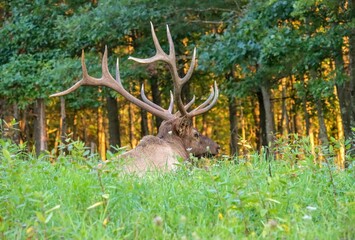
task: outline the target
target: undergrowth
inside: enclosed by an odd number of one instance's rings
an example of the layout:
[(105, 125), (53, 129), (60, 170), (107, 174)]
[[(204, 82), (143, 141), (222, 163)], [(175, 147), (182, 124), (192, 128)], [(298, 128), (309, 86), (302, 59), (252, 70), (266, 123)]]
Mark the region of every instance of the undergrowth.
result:
[(353, 167), (342, 171), (329, 162), (329, 168), (306, 159), (295, 163), (294, 156), (288, 156), (292, 163), (286, 159), (269, 162), (256, 153), (250, 155), (248, 160), (214, 160), (209, 167), (199, 168), (182, 163), (177, 171), (167, 173), (151, 172), (142, 177), (121, 173), (115, 161), (101, 162), (97, 156), (90, 154), (80, 142), (73, 142), (69, 152), (63, 153), (53, 161), (51, 154), (43, 154), (38, 157), (25, 151), (25, 146), (19, 146), (0, 138), (0, 239), (194, 239), (355, 239), (355, 175)]

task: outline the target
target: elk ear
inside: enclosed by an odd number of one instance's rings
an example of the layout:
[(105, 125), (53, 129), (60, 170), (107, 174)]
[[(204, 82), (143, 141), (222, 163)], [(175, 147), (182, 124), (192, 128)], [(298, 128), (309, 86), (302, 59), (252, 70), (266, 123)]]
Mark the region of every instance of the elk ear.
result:
[(175, 125), (175, 129), (179, 137), (180, 136), (186, 136), (189, 132), (191, 129), (192, 123), (192, 119), (189, 117), (183, 116), (185, 117), (180, 118), (180, 121)]

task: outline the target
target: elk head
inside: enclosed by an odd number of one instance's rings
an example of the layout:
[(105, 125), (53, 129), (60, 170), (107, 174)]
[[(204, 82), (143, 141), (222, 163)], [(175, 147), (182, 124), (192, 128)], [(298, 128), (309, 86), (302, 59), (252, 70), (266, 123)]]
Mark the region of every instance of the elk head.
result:
[[(194, 68), (196, 56), (196, 48), (194, 49), (191, 64), (188, 71), (185, 76), (181, 78), (178, 74), (176, 63), (175, 50), (171, 35), (167, 25), (167, 35), (169, 43), (169, 54), (166, 54), (162, 49), (155, 33), (153, 24), (151, 22), (151, 30), (156, 52), (155, 56), (146, 59), (142, 59), (133, 57), (129, 57), (129, 59), (145, 64), (161, 61), (167, 63), (173, 80), (173, 93), (170, 92), (171, 101), (167, 110), (149, 100), (144, 93), (144, 85), (142, 85), (141, 92), (141, 100), (135, 97), (125, 90), (120, 79), (118, 59), (116, 65), (116, 80), (110, 73), (108, 69), (107, 56), (107, 48), (106, 46), (102, 61), (102, 78), (96, 78), (89, 76), (85, 63), (84, 50), (82, 53), (82, 66), (83, 78), (70, 88), (62, 92), (51, 95), (52, 97), (65, 95), (77, 89), (82, 85), (101, 86), (106, 86), (116, 91), (129, 101), (141, 108), (164, 120), (160, 127), (157, 137), (171, 143), (177, 145), (181, 145), (184, 149), (184, 158), (188, 158), (189, 154), (199, 157), (204, 156), (209, 154), (216, 155), (219, 149), (219, 145), (209, 138), (200, 134), (193, 126), (192, 122), (192, 118), (208, 111), (214, 106), (218, 99), (219, 91), (216, 82), (211, 88), (211, 93), (205, 101), (193, 110), (188, 111), (194, 102), (195, 96), (189, 103), (184, 104), (181, 97), (183, 85), (191, 78)], [(173, 114), (174, 102), (176, 102), (177, 107), (177, 111)]]

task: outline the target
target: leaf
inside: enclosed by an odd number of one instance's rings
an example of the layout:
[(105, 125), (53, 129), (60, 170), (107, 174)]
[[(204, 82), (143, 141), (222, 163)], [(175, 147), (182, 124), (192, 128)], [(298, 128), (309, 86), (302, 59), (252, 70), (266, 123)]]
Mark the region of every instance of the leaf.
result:
[(36, 212), (36, 215), (39, 222), (44, 223), (46, 222), (46, 219), (44, 215), (40, 212)]
[(109, 194), (104, 194), (101, 196), (105, 199), (109, 199)]
[(260, 216), (264, 217), (267, 213), (269, 211), (266, 209), (261, 209), (260, 212)]
[(45, 212), (46, 214), (51, 212), (55, 210), (60, 208), (61, 206), (60, 205), (56, 205), (56, 206), (50, 209)]
[(48, 223), (52, 217), (53, 216), (53, 212), (51, 212), (47, 217), (45, 220), (45, 223)]
[(105, 202), (101, 201), (99, 202), (98, 202), (88, 207), (87, 210), (89, 210), (97, 207), (103, 204)]
[(109, 222), (109, 217), (106, 217), (103, 222), (103, 226), (106, 227), (106, 226)]
[(275, 203), (280, 204), (280, 202), (274, 199), (270, 198), (268, 198), (264, 199)]
[(11, 155), (9, 151), (5, 148), (3, 148), (2, 151), (3, 155), (6, 160), (10, 162), (12, 159), (11, 160)]

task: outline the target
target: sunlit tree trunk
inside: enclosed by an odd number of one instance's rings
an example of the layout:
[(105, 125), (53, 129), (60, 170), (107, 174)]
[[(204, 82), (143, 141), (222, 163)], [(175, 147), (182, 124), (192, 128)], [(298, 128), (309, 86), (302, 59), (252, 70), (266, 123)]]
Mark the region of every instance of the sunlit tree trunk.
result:
[(45, 106), (44, 99), (37, 99), (35, 103), (34, 114), (35, 112), (34, 132), (35, 148), (37, 156), (38, 155), (42, 152), (47, 150), (47, 140), (46, 123)]
[[(336, 111), (336, 123), (338, 132), (338, 136), (339, 146), (337, 154), (338, 166), (342, 168), (344, 168), (345, 164), (345, 155), (344, 136), (344, 126), (342, 120), (341, 112), (339, 108), (340, 108), (339, 105), (341, 104), (337, 104), (335, 111)], [(337, 90), (335, 86), (334, 89), (334, 93), (337, 97)]]
[(237, 156), (238, 154), (238, 134), (237, 115), (237, 109), (236, 98), (234, 97), (229, 96), (228, 99), (229, 112), (230, 132), (230, 152), (231, 156)]
[(309, 136), (310, 145), (311, 149), (311, 153), (313, 157), (313, 162), (316, 163), (317, 163), (315, 148), (315, 142), (314, 129), (311, 119), (310, 122), (309, 135), (306, 136)]
[(111, 147), (113, 146), (121, 146), (120, 125), (120, 119), (118, 107), (118, 103), (116, 98), (111, 96), (106, 97), (107, 109), (108, 118), (109, 132), (109, 140), (110, 150), (114, 152), (114, 148)]
[(97, 124), (98, 124), (97, 128), (98, 136), (98, 151), (100, 155), (102, 160), (106, 160), (106, 144), (104, 126), (104, 121), (103, 110), (101, 106), (99, 107), (98, 108), (98, 114), (97, 112), (98, 119)]
[[(315, 104), (317, 112), (317, 115), (319, 127), (319, 136), (318, 136), (322, 146), (328, 147), (329, 146), (329, 142), (328, 137), (327, 130), (324, 117), (323, 103), (321, 99), (321, 96), (315, 96)], [(317, 78), (317, 72), (313, 69), (310, 70), (310, 75), (311, 81)]]
[[(341, 117), (340, 119), (343, 126), (345, 139), (346, 138), (347, 139), (351, 137), (351, 127), (350, 123), (351, 117), (351, 110), (350, 106), (351, 106), (350, 100), (351, 101), (350, 91), (348, 91), (349, 87), (349, 81), (345, 81), (345, 83), (342, 79), (338, 79), (335, 84), (336, 88), (336, 95), (337, 93), (340, 109)], [(335, 69), (337, 74), (337, 78), (341, 78), (344, 71), (344, 64), (343, 55), (341, 47), (338, 49), (336, 49), (335, 65)]]

